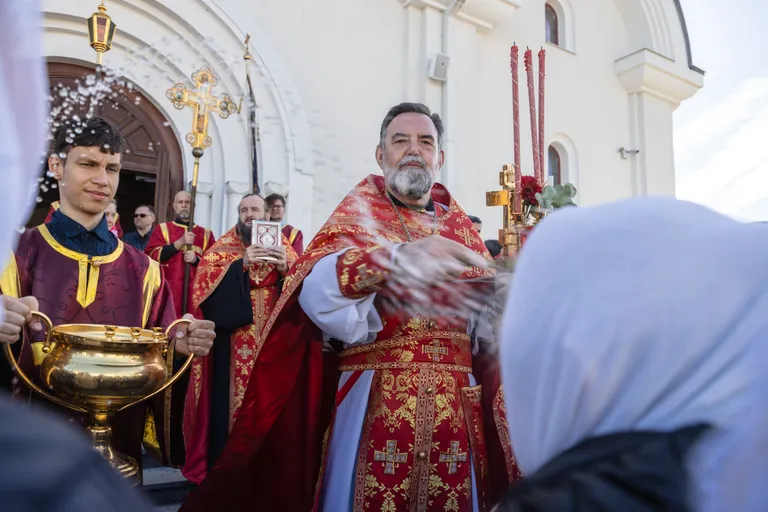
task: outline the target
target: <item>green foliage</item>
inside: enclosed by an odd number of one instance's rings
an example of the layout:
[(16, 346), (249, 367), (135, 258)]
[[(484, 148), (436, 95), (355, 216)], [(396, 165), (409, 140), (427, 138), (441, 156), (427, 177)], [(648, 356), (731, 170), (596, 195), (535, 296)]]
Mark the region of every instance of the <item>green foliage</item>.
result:
[(540, 207), (548, 210), (560, 208), (566, 206), (575, 206), (573, 199), (578, 191), (570, 182), (563, 185), (558, 184), (553, 186), (548, 185), (542, 188), (542, 192), (535, 195)]

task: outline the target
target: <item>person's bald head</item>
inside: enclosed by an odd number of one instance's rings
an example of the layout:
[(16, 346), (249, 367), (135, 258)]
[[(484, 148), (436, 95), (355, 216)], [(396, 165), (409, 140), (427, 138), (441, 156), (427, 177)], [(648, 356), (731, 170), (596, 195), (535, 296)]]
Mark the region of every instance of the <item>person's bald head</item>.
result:
[(176, 193), (174, 197), (173, 206), (174, 211), (177, 217), (185, 221), (189, 219), (191, 204), (191, 194), (188, 192), (183, 190)]

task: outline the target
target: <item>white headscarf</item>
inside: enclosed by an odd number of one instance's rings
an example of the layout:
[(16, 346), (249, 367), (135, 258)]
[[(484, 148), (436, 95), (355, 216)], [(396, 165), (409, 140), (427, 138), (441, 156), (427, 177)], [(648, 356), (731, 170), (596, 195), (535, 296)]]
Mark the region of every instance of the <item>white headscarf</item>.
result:
[[(0, 1), (0, 70), (0, 110), (2, 117), (0, 124), (0, 207), (0, 265), (4, 268), (14, 249), (19, 227), (25, 224), (34, 205), (37, 194), (37, 179), (41, 173), (42, 152), (46, 149), (48, 90), (42, 46), (42, 15), (39, 11), (39, 0), (23, 0), (19, 1)], [(0, 321), (3, 316), (2, 304), (0, 306)]]
[(643, 429), (669, 431), (706, 421), (715, 427), (694, 449), (688, 462), (692, 477), (691, 495), (696, 511), (768, 511), (768, 226), (739, 223), (697, 205), (668, 198), (640, 198), (597, 207), (564, 210), (543, 221), (528, 240), (517, 265), (505, 313), (500, 350), (502, 373), (512, 444), (522, 471), (530, 475), (558, 454), (582, 440), (610, 433)]

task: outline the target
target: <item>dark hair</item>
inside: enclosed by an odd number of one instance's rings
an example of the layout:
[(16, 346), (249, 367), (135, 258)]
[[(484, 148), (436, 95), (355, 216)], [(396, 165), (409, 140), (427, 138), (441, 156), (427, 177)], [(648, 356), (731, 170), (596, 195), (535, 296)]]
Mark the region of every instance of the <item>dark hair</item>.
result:
[(53, 151), (57, 156), (65, 155), (74, 147), (80, 146), (85, 147), (98, 146), (103, 153), (117, 154), (122, 153), (126, 146), (126, 141), (119, 132), (118, 128), (106, 119), (99, 117), (92, 117), (87, 119), (71, 118), (63, 121), (57, 129), (54, 138)]
[(138, 206), (137, 206), (135, 210), (134, 211), (139, 208), (147, 208), (153, 216), (156, 216), (156, 213), (154, 207), (151, 205), (143, 204)]
[(442, 143), (444, 131), (444, 127), (441, 118), (437, 113), (433, 113), (426, 105), (419, 103), (404, 102), (391, 108), (386, 115), (381, 125), (379, 145), (383, 148), (385, 144), (386, 132), (392, 121), (399, 115), (407, 113), (416, 113), (425, 115), (432, 120), (438, 135), (438, 148), (442, 148)]
[(482, 220), (479, 217), (471, 215), (468, 215), (469, 220), (474, 224), (482, 224)]
[[(284, 196), (280, 194), (274, 193), (273, 193), (264, 198), (264, 199), (267, 206), (271, 208), (275, 201), (279, 200), (282, 201), (284, 207), (286, 204), (286, 200)], [(250, 194), (253, 195), (259, 195), (257, 194)]]
[(498, 240), (491, 239), (484, 242), (484, 243), (492, 258), (496, 257), (502, 252), (502, 248)]
[(237, 207), (237, 209), (238, 213), (240, 209), (240, 205), (241, 205), (243, 200), (249, 197), (258, 197), (264, 200), (263, 196), (262, 196), (258, 193), (252, 192), (254, 193), (249, 193), (241, 197)]

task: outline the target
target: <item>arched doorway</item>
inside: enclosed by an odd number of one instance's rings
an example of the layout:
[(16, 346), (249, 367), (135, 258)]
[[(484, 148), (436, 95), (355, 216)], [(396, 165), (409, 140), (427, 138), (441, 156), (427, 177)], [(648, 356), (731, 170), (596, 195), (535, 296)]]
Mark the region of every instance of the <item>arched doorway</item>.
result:
[[(167, 119), (137, 87), (118, 85), (116, 81), (108, 95), (109, 99), (92, 106), (90, 100), (80, 104), (76, 102), (69, 115), (86, 116), (90, 107), (92, 114), (106, 118), (115, 124), (127, 141), (128, 150), (123, 153), (119, 188), (116, 195), (121, 226), (125, 232), (133, 230), (133, 212), (140, 204), (153, 204), (157, 213), (158, 223), (172, 219), (172, 199), (175, 192), (183, 188), (183, 163), (181, 149)], [(48, 73), (51, 92), (51, 105), (53, 109), (64, 100), (61, 90), (76, 90), (79, 85), (86, 85), (87, 77), (96, 73), (95, 68), (77, 64), (58, 62), (48, 62)], [(39, 195), (41, 199), (28, 224), (32, 226), (40, 224), (44, 219), (51, 202), (58, 200), (58, 190), (49, 184), (42, 183)]]

